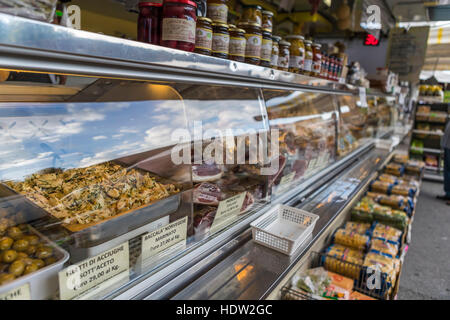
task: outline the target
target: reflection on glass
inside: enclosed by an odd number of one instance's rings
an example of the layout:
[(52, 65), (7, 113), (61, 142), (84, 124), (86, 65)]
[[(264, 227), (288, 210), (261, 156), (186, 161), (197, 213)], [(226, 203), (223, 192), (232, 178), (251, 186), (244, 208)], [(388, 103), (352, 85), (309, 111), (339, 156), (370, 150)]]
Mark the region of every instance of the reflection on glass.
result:
[(271, 130), (279, 130), (280, 156), (280, 171), (269, 180), (269, 186), (273, 186), (273, 194), (281, 194), (293, 181), (298, 182), (307, 178), (333, 161), (335, 157), (336, 109), (333, 97), (329, 95), (296, 91), (291, 92), (271, 90), (264, 90), (264, 95), (268, 109), (268, 115)]

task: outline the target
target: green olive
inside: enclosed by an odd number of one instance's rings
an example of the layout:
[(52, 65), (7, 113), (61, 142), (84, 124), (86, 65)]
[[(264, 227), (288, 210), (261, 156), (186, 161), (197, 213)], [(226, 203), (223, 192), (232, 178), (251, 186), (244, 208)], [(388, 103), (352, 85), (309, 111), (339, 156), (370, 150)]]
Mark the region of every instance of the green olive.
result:
[(35, 235), (27, 235), (22, 238), (28, 241), (30, 245), (36, 246), (39, 242), (39, 237)]
[(6, 263), (12, 263), (17, 257), (17, 252), (14, 250), (7, 250), (3, 252), (2, 257), (2, 261)]
[(33, 261), (32, 263), (37, 265), (39, 269), (45, 266), (45, 262), (43, 260), (39, 259), (34, 259), (31, 261)]
[(23, 239), (18, 239), (20, 240), (16, 240), (13, 245), (13, 249), (17, 251), (26, 251), (28, 247), (29, 243), (27, 240)]
[(31, 273), (39, 269), (39, 267), (34, 263), (32, 263), (26, 266), (24, 271), (24, 275)]
[(9, 268), (9, 272), (15, 276), (15, 277), (19, 277), (23, 273), (25, 269), (25, 264), (22, 262), (24, 261), (16, 260), (11, 264)]
[(45, 263), (46, 265), (50, 265), (56, 262), (57, 260), (56, 258), (52, 256), (52, 257), (47, 258), (45, 259)]
[(17, 258), (16, 260), (22, 261), (26, 266), (31, 264), (33, 263), (33, 259), (28, 257), (23, 257), (21, 258)]
[(29, 255), (31, 255), (35, 254), (35, 253), (37, 249), (35, 245), (29, 245), (25, 252)]
[(14, 241), (12, 238), (8, 237), (2, 237), (0, 240), (0, 250), (6, 250), (10, 249)]
[(20, 239), (23, 234), (22, 230), (21, 230), (17, 227), (10, 227), (7, 231), (8, 236), (15, 240), (16, 240)]
[(53, 248), (49, 246), (41, 246), (43, 247), (38, 247), (35, 254), (38, 259), (45, 259), (49, 257), (53, 254)]
[(24, 252), (17, 252), (17, 259), (28, 258), (28, 254)]
[(3, 285), (13, 281), (15, 278), (16, 277), (12, 274), (6, 273), (4, 273), (0, 275), (0, 285)]

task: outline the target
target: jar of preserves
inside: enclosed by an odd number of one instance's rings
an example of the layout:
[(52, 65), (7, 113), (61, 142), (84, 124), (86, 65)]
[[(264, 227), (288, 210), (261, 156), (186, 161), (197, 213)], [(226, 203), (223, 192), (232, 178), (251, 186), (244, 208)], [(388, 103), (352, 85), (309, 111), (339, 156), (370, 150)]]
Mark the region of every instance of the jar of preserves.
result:
[(279, 42), (281, 41), (281, 37), (277, 36), (272, 36), (272, 44), (271, 63), (271, 67), (276, 69), (278, 67), (279, 51)]
[(229, 59), (232, 60), (240, 62), (244, 62), (245, 60), (245, 49), (246, 45), (245, 30), (243, 29), (235, 28), (237, 27), (232, 28), (230, 27), (229, 31), (230, 35), (229, 52)]
[(260, 28), (262, 25), (262, 7), (258, 5), (244, 5), (243, 7), (243, 11), (240, 22), (245, 23), (252, 23), (257, 24)]
[(138, 41), (148, 43), (159, 45), (160, 43), (160, 20), (162, 9), (162, 3), (148, 2), (139, 2), (139, 11), (137, 37)]
[(312, 43), (313, 42), (309, 40), (305, 40), (305, 56), (303, 68), (305, 76), (306, 75), (311, 75), (312, 73), (313, 55), (312, 46), (311, 48)]
[(305, 56), (305, 52), (304, 37), (299, 35), (289, 35), (284, 38), (291, 44), (290, 49), (289, 67), (289, 71), (295, 73), (300, 73), (303, 69)]
[(329, 56), (328, 74), (327, 79), (332, 80), (334, 80), (333, 76), (334, 72), (335, 64), (334, 58), (331, 56)]
[(208, 0), (207, 3), (207, 17), (211, 19), (214, 22), (227, 24), (228, 10), (227, 0)]
[(273, 29), (273, 19), (274, 13), (270, 11), (262, 11), (262, 30), (265, 31), (272, 33)]
[(267, 31), (263, 31), (262, 33), (262, 37), (261, 56), (260, 65), (266, 67), (270, 67), (271, 65), (272, 45), (272, 40), (271, 33)]
[(245, 22), (247, 23), (238, 23), (238, 27), (245, 30), (246, 45), (245, 62), (252, 64), (259, 65), (260, 61), (261, 54), (262, 38), (262, 34), (260, 26), (255, 23), (251, 23)]
[(163, 6), (162, 23), (162, 28), (161, 45), (167, 47), (186, 51), (193, 52), (195, 48), (196, 23), (197, 17), (196, 13), (197, 5), (194, 1), (188, 0), (169, 0), (164, 2)]
[(213, 35), (212, 27), (212, 23), (211, 19), (204, 17), (197, 17), (196, 32), (195, 52), (201, 54), (207, 55), (211, 55), (212, 43), (212, 33)]
[(288, 71), (289, 69), (290, 49), (291, 44), (287, 41), (281, 40), (279, 43), (279, 49), (278, 68), (279, 70)]
[(327, 79), (328, 77), (328, 69), (329, 65), (328, 56), (326, 53), (323, 53), (322, 56), (321, 77), (322, 78)]
[(225, 59), (228, 59), (230, 35), (229, 34), (228, 25), (220, 23), (212, 23), (213, 30), (212, 43), (212, 56)]
[(312, 75), (318, 77), (320, 76), (321, 66), (322, 60), (321, 45), (317, 43), (315, 43), (312, 45), (313, 53), (313, 60), (312, 71)]

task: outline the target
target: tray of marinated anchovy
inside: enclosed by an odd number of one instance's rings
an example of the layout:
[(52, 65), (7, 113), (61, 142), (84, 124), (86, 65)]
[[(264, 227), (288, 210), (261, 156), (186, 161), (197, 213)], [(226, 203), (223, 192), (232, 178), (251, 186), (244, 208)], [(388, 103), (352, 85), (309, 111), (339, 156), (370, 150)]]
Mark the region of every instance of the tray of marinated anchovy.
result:
[(0, 193), (4, 195), (9, 193), (10, 198), (20, 194), (29, 205), (27, 210), (42, 210), (68, 231), (72, 234), (78, 247), (91, 247), (102, 243), (140, 227), (163, 216), (173, 213), (178, 209), (180, 202), (180, 186), (139, 168), (133, 167), (128, 168), (118, 163), (112, 161), (87, 167), (63, 170), (55, 168), (46, 169), (29, 176), (23, 181), (2, 181)]

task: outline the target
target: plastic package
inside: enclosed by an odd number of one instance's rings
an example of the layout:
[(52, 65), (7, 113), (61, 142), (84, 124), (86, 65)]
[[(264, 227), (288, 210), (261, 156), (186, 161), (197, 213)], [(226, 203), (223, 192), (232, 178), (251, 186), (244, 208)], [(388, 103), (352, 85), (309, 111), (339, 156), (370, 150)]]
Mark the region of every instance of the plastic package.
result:
[(398, 182), (398, 177), (390, 174), (384, 173), (378, 177), (378, 180), (385, 182), (387, 182), (391, 184), (397, 184)]
[(375, 192), (377, 192), (389, 195), (394, 185), (388, 182), (376, 180), (371, 183), (369, 190)]
[(392, 187), (391, 192), (392, 194), (397, 195), (407, 196), (414, 197), (417, 190), (418, 189), (414, 186), (407, 184), (399, 184)]
[(364, 266), (370, 268), (374, 270), (378, 270), (383, 273), (387, 274), (387, 279), (384, 280), (387, 281), (387, 286), (391, 288), (395, 285), (396, 277), (400, 269), (400, 262), (397, 258), (392, 258), (373, 252), (369, 252), (366, 256), (364, 260)]
[(299, 289), (305, 292), (315, 295), (321, 296), (322, 294), (331, 283), (331, 279), (329, 276), (327, 271), (322, 267), (317, 268), (309, 269), (302, 273), (297, 273), (292, 277), (291, 282), (291, 286)]
[(374, 220), (382, 223), (396, 228), (403, 231), (406, 227), (408, 222), (408, 218), (405, 212), (403, 211), (391, 209), (390, 207), (378, 205), (374, 205), (373, 216)]
[(53, 20), (54, 15), (57, 3), (57, 0), (0, 0), (0, 11), (8, 14), (15, 15), (32, 19), (50, 22)]
[(351, 215), (353, 221), (366, 222), (370, 223), (373, 221), (373, 217), (372, 213), (373, 211), (373, 207), (376, 203), (371, 199), (367, 197), (364, 197), (353, 209)]
[(377, 222), (372, 232), (373, 239), (374, 238), (379, 238), (388, 240), (400, 243), (401, 242), (401, 238), (402, 232), (399, 230), (390, 226), (385, 225)]
[(409, 158), (409, 156), (407, 155), (400, 154), (396, 154), (394, 157), (394, 162), (401, 164), (406, 164), (408, 162)]
[(366, 235), (368, 235), (370, 232), (371, 224), (369, 223), (360, 223), (351, 221), (347, 221), (345, 225), (345, 230), (349, 232), (355, 232), (359, 234)]
[(423, 170), (425, 166), (425, 164), (423, 161), (413, 160), (408, 160), (405, 166), (406, 172), (409, 173), (416, 174), (420, 174)]
[(343, 245), (352, 248), (360, 250), (365, 250), (370, 240), (369, 236), (360, 234), (350, 230), (343, 229), (339, 229), (335, 232), (334, 237), (334, 243)]
[(374, 252), (386, 254), (392, 257), (392, 258), (396, 257), (399, 249), (399, 243), (390, 240), (378, 238), (374, 238), (371, 242), (370, 248), (369, 250)]
[(388, 164), (384, 170), (385, 173), (392, 174), (392, 175), (399, 176), (403, 175), (404, 171), (405, 170), (403, 165), (396, 163), (392, 163), (392, 162)]
[(358, 279), (360, 275), (361, 267), (364, 257), (364, 253), (361, 251), (355, 250), (338, 244), (334, 244), (326, 249), (323, 263), (326, 269), (330, 271), (335, 272), (344, 276), (354, 279)]

